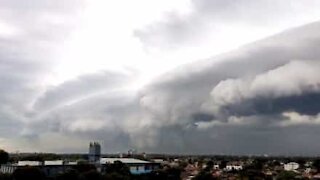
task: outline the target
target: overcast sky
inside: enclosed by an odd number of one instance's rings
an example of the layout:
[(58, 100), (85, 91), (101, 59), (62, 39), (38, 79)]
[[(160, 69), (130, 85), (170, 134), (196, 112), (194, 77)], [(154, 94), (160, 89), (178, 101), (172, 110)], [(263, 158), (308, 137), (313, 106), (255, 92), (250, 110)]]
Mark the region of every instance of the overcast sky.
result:
[(234, 154), (319, 155), (320, 144), (316, 143), (320, 134), (320, 20), (320, 1), (316, 0), (236, 0), (116, 0), (70, 0), (66, 1), (36, 0), (23, 1), (17, 0), (0, 0), (0, 147), (11, 152), (87, 152), (89, 141), (100, 141), (105, 153), (125, 152), (133, 148), (141, 152)]

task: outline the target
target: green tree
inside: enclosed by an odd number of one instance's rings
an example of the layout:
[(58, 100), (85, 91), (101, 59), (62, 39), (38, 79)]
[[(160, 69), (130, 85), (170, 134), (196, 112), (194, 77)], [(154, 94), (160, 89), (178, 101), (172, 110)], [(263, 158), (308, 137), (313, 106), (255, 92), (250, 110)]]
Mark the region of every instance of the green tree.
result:
[(12, 180), (12, 176), (9, 174), (4, 174), (0, 173), (0, 180)]
[(134, 175), (132, 179), (137, 180), (180, 180), (181, 172), (182, 170), (179, 168), (163, 168), (165, 169), (160, 169), (147, 174), (139, 175)]
[(167, 178), (165, 179), (172, 180), (176, 180), (180, 179), (181, 172), (182, 170), (178, 168), (170, 168), (165, 171), (165, 172), (167, 176)]
[(106, 164), (106, 174), (117, 173), (122, 175), (129, 176), (131, 175), (129, 168), (129, 167), (120, 161), (115, 161), (114, 163), (110, 164)]
[(102, 175), (98, 172), (95, 170), (91, 170), (86, 172), (85, 172), (81, 174), (82, 179), (85, 180), (102, 180)]
[(217, 178), (214, 178), (210, 172), (206, 171), (201, 171), (197, 176), (192, 179), (195, 180), (214, 180)]
[(109, 173), (104, 176), (104, 179), (107, 180), (129, 180), (131, 179), (130, 176), (119, 174), (121, 173), (111, 172), (113, 173)]
[(277, 180), (291, 180), (295, 179), (296, 173), (292, 171), (281, 171), (283, 172), (279, 173), (278, 177), (277, 175)]
[(251, 165), (253, 168), (254, 169), (258, 170), (262, 170), (264, 166), (267, 161), (266, 159), (262, 158), (256, 158)]
[(13, 174), (13, 179), (16, 180), (44, 180), (46, 178), (43, 172), (39, 169), (34, 167), (26, 166), (27, 167), (22, 167), (15, 170)]
[(9, 158), (9, 154), (5, 151), (1, 149), (0, 150), (0, 164), (6, 164), (8, 162)]
[(61, 174), (57, 175), (56, 180), (79, 180), (79, 172), (77, 170), (73, 169), (68, 169), (67, 171)]
[(96, 169), (95, 165), (91, 164), (78, 164), (73, 168), (76, 170), (80, 173), (83, 173), (91, 171), (96, 171)]
[(320, 171), (320, 159), (315, 159), (313, 162), (313, 167), (317, 169), (317, 171)]
[(204, 170), (209, 172), (213, 169), (214, 165), (214, 162), (211, 160), (206, 163), (206, 168)]

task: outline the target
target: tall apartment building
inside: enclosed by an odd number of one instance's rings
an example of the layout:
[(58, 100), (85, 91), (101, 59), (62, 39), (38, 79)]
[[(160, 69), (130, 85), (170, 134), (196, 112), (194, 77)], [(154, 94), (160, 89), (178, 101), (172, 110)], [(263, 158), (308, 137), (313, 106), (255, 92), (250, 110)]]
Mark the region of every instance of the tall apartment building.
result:
[(90, 142), (89, 148), (89, 152), (88, 159), (90, 163), (95, 163), (100, 161), (101, 151), (101, 145), (97, 142)]

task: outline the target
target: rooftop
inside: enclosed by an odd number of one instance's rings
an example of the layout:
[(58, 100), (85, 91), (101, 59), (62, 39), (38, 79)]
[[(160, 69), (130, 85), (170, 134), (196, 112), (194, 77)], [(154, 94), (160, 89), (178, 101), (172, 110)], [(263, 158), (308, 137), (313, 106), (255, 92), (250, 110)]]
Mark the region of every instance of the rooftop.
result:
[(21, 166), (40, 166), (41, 164), (41, 162), (39, 161), (18, 161), (18, 164), (16, 165)]
[(44, 165), (63, 165), (63, 160), (53, 160), (51, 161), (44, 161)]
[(150, 163), (152, 162), (137, 159), (131, 158), (101, 158), (100, 161), (101, 164), (110, 163), (114, 163), (115, 161), (119, 161), (126, 164), (143, 164)]

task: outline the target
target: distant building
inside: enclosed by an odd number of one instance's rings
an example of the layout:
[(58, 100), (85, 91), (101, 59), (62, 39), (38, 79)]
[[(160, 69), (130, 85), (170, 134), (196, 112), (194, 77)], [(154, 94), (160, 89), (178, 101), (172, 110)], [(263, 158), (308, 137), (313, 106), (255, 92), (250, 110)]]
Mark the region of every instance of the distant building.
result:
[(88, 159), (90, 163), (95, 163), (99, 162), (101, 154), (101, 145), (97, 142), (90, 142), (89, 148), (89, 152)]
[(72, 166), (71, 164), (67, 163), (66, 163), (62, 160), (54, 160), (52, 161), (45, 161), (43, 162), (43, 166), (41, 166), (42, 171), (49, 176), (53, 176), (57, 174), (65, 172), (66, 170), (71, 168)]
[(236, 171), (241, 170), (243, 169), (242, 163), (238, 162), (229, 162), (226, 166), (225, 170), (226, 169), (227, 171), (238, 170)]
[(18, 161), (18, 164), (16, 165), (21, 166), (38, 166), (42, 165), (42, 162), (38, 161)]
[[(5, 173), (12, 174), (17, 168), (22, 167), (26, 167), (28, 166), (35, 167), (41, 170), (45, 174), (49, 177), (55, 176), (56, 175), (60, 173), (66, 172), (69, 169), (71, 169), (78, 164), (74, 163), (76, 162), (68, 162), (60, 160), (55, 160), (53, 161), (19, 161), (18, 163), (12, 164), (5, 164), (1, 165), (0, 169), (0, 173)], [(160, 163), (156, 163), (132, 158), (100, 158), (95, 165), (99, 168), (97, 169), (103, 173), (104, 173), (106, 169), (106, 164), (108, 163), (112, 164), (116, 161), (119, 161), (123, 163), (128, 166), (131, 173), (132, 174), (142, 174), (149, 173), (159, 168), (160, 167)]]
[[(101, 158), (100, 161), (101, 166), (103, 167), (105, 165), (109, 163), (112, 164), (117, 161), (119, 161), (128, 166), (131, 173), (132, 174), (143, 174), (152, 172), (154, 170), (158, 169), (160, 165), (160, 163), (156, 163), (142, 160), (131, 158)], [(103, 169), (102, 167), (102, 172), (105, 171)]]
[(6, 164), (2, 164), (0, 168), (0, 173), (7, 174), (11, 174), (17, 169), (16, 165)]
[(162, 164), (169, 163), (167, 162), (162, 159), (152, 159), (152, 161), (156, 163)]
[(137, 154), (137, 150), (133, 149), (129, 149), (127, 155), (129, 157), (133, 156)]
[[(90, 163), (94, 164), (97, 168), (97, 170), (103, 173), (105, 172), (107, 163), (114, 163), (115, 161), (119, 161), (123, 163), (128, 166), (131, 173), (134, 174), (140, 174), (149, 173), (159, 168), (161, 163), (145, 161), (137, 159), (131, 158), (101, 158), (101, 147), (99, 143), (95, 142), (91, 142), (89, 146), (89, 151), (88, 158)], [(76, 162), (70, 162), (62, 160), (54, 160), (52, 161), (18, 161), (17, 163), (9, 164), (2, 164), (0, 167), (0, 173), (6, 173), (10, 174), (14, 172), (17, 168), (22, 167), (30, 166), (38, 168), (43, 172), (49, 177), (55, 176), (60, 173), (66, 172), (66, 170), (74, 168), (78, 163)]]
[(12, 164), (2, 164), (0, 170), (1, 173), (5, 173), (10, 174), (14, 172), (18, 167), (30, 166), (34, 167), (38, 167), (42, 166), (43, 163), (39, 161), (18, 161), (18, 163)]
[(299, 168), (299, 164), (295, 162), (290, 162), (286, 164), (284, 164), (284, 170), (289, 171), (293, 171), (298, 169)]
[(18, 161), (18, 163), (12, 164), (5, 164), (1, 165), (0, 171), (1, 173), (5, 173), (12, 174), (17, 168), (30, 166), (31, 167), (35, 167), (41, 170), (45, 174), (50, 177), (56, 175), (56, 174), (66, 172), (66, 170), (71, 169), (71, 167), (77, 164), (71, 164), (63, 162), (65, 161), (60, 160), (57, 160), (53, 161), (43, 161), (45, 162), (37, 161)]

